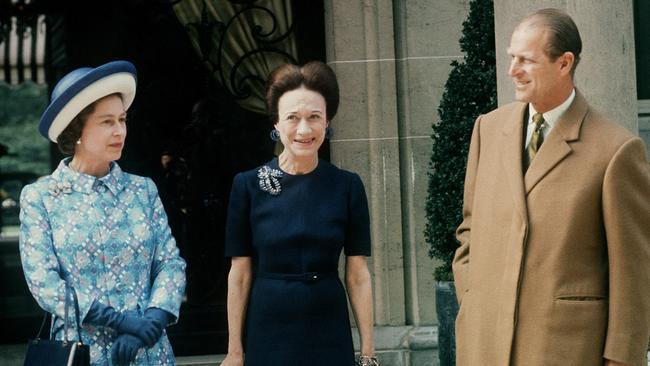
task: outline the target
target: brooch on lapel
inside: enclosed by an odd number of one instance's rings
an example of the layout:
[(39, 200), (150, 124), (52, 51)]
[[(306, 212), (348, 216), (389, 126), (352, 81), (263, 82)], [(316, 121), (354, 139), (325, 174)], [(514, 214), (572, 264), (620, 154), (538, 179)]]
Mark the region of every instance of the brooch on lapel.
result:
[(258, 171), (257, 176), (259, 179), (259, 186), (262, 191), (267, 192), (271, 195), (279, 195), (281, 191), (281, 187), (280, 183), (278, 179), (282, 177), (282, 172), (279, 170), (270, 168), (267, 166), (262, 166)]
[(56, 182), (57, 181), (53, 181), (49, 183), (49, 191), (51, 195), (55, 197), (59, 195), (61, 193), (68, 194), (72, 192), (72, 186), (70, 182), (66, 181)]

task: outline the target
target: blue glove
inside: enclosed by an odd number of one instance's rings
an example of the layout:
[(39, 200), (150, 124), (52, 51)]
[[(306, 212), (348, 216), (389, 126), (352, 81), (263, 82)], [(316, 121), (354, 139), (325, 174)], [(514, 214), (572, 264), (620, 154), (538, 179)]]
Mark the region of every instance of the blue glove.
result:
[(163, 331), (173, 320), (174, 316), (166, 311), (158, 308), (153, 307), (147, 309), (144, 314), (145, 317), (154, 321), (154, 323), (160, 326), (160, 330), (161, 336)]
[(113, 308), (96, 301), (94, 301), (83, 322), (90, 325), (110, 327), (121, 334), (126, 333), (134, 335), (140, 338), (147, 347), (153, 346), (158, 340), (162, 334), (162, 328), (159, 322), (153, 319), (128, 315), (118, 312)]
[(114, 366), (128, 365), (134, 361), (139, 349), (143, 347), (142, 341), (137, 337), (130, 334), (119, 335), (113, 344), (111, 351), (111, 358)]

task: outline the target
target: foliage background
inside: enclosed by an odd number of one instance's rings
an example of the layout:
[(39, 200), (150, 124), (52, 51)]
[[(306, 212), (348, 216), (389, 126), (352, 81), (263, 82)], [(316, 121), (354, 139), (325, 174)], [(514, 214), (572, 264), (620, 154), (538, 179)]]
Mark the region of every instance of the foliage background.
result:
[(433, 146), (430, 164), (428, 192), (426, 206), (426, 219), (425, 238), (430, 247), (429, 255), (441, 261), (440, 265), (435, 269), (434, 276), (439, 281), (453, 281), (451, 266), (454, 253), (458, 245), (455, 235), (455, 230), (462, 221), (462, 206), (464, 181), (469, 145), (474, 122), (479, 115), (496, 108), (497, 102), (493, 4), (493, 0), (471, 0), (469, 16), (463, 23), (462, 37), (459, 42), (461, 51), (465, 54), (463, 60), (451, 62), (452, 69), (448, 78), (438, 112), (440, 119), (432, 125)]
[[(9, 154), (4, 156), (0, 157), (0, 194), (2, 200), (9, 198), (18, 203), (20, 191), (24, 182), (14, 178), (19, 175), (28, 176), (42, 176), (50, 173), (50, 143), (38, 133), (38, 125), (41, 115), (48, 103), (48, 93), (47, 86), (26, 82), (15, 86), (0, 82), (0, 143), (6, 146)], [(18, 225), (18, 206), (1, 208), (1, 223), (5, 225)]]
[(50, 166), (49, 142), (40, 135), (37, 130), (40, 117), (48, 103), (47, 86), (28, 82), (13, 86), (0, 82), (0, 142), (8, 147), (11, 155), (0, 158), (0, 172), (33, 172), (40, 175), (49, 174)]

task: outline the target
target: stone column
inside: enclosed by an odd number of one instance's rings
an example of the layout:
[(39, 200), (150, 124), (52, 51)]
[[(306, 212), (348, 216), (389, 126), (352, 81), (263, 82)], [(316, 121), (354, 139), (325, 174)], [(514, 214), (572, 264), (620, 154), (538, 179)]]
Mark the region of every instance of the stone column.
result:
[(412, 365), (425, 366), (437, 364), (435, 352), (436, 342), (433, 270), (435, 263), (428, 256), (428, 246), (424, 240), (425, 215), (424, 211), (428, 182), (428, 167), (431, 151), (431, 125), (438, 117), (437, 110), (450, 69), (450, 61), (462, 58), (458, 44), (463, 22), (469, 10), (468, 0), (448, 2), (432, 2), (428, 0), (367, 0), (355, 2), (344, 0), (325, 0), (327, 60), (337, 73), (341, 90), (341, 103), (338, 115), (332, 123), (335, 135), (330, 144), (332, 162), (342, 168), (359, 173), (365, 184), (371, 208), (373, 255), (370, 266), (373, 273), (375, 298), (376, 345), (384, 365)]
[(333, 67), (339, 80), (341, 100), (338, 114), (332, 123), (334, 135), (330, 142), (331, 160), (336, 166), (359, 173), (365, 185), (370, 207), (373, 255), (369, 262), (373, 278), (375, 302), (375, 322), (379, 325), (405, 325), (404, 266), (402, 248), (402, 201), (400, 195), (400, 176), (393, 33), (393, 15), (391, 0), (367, 0), (361, 1), (325, 0), (325, 15), (327, 55), (328, 64)]
[(506, 53), (514, 27), (525, 15), (537, 9), (552, 7), (563, 9), (571, 16), (576, 23), (581, 35), (583, 46), (580, 63), (576, 69), (575, 84), (586, 97), (590, 104), (613, 120), (637, 134), (638, 128), (636, 85), (635, 47), (633, 25), (633, 1), (625, 0), (599, 1), (583, 0), (495, 0), (495, 26), (499, 104), (502, 105), (514, 100), (514, 87), (507, 73), (510, 60)]
[(433, 2), (426, 0), (394, 1), (397, 91), (398, 120), (401, 176), (403, 235), (405, 271), (406, 313), (407, 324), (428, 325), (437, 323), (434, 300), (434, 286), (433, 269), (437, 264), (428, 257), (429, 246), (424, 240), (425, 218), (425, 206), (427, 194), (429, 165), (432, 145), (430, 125), (439, 119), (437, 111), (451, 67), (451, 61), (463, 59), (459, 44), (463, 22), (469, 11), (469, 0), (446, 2)]

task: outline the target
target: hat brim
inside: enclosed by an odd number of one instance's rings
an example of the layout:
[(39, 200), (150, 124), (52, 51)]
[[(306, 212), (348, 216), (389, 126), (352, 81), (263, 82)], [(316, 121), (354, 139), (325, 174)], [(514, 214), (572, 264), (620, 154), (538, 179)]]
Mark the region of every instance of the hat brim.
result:
[[(125, 110), (129, 108), (135, 98), (136, 84), (135, 68), (129, 63), (116, 63), (105, 64), (112, 67), (99, 67), (92, 70), (78, 80), (48, 106), (41, 119), (40, 124), (41, 129), (48, 126), (46, 133), (51, 141), (56, 142), (59, 135), (82, 110), (94, 102), (108, 95), (120, 92)], [(44, 130), (40, 132), (45, 135)]]

